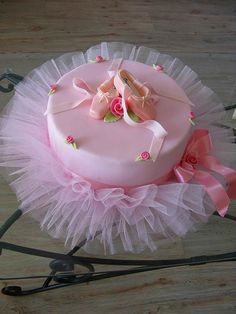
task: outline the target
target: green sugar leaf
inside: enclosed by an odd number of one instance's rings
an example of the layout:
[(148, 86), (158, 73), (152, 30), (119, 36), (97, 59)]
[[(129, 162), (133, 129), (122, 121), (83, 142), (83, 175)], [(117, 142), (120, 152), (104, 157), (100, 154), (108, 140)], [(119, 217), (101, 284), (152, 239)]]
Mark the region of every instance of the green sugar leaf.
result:
[(77, 149), (77, 146), (75, 142), (73, 142), (72, 145), (73, 148), (76, 149)]
[(119, 116), (115, 116), (112, 112), (108, 111), (104, 118), (104, 122), (111, 123), (115, 122), (121, 119), (123, 117)]
[(140, 122), (140, 118), (130, 109), (128, 109), (128, 112), (127, 110), (129, 116), (133, 121), (137, 123)]
[(140, 155), (136, 157), (135, 161), (139, 161), (143, 160)]

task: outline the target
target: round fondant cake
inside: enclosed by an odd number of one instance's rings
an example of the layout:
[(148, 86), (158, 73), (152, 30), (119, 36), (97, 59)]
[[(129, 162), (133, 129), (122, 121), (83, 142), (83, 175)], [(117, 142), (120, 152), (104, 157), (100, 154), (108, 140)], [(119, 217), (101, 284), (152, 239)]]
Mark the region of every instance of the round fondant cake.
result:
[[(151, 159), (139, 162), (135, 161), (141, 152), (148, 152), (152, 137), (152, 132), (147, 128), (132, 127), (122, 119), (112, 122), (101, 119), (94, 119), (90, 114), (92, 98), (86, 99), (77, 105), (84, 96), (73, 82), (79, 78), (86, 82), (94, 92), (101, 84), (109, 78), (109, 69), (112, 65), (112, 61), (102, 61), (104, 62), (85, 64), (80, 66), (61, 77), (56, 84), (56, 91), (50, 95), (47, 114), (49, 135), (51, 144), (56, 153), (68, 169), (92, 182), (96, 187), (107, 186), (130, 187), (153, 183), (166, 181), (175, 165), (179, 162), (191, 133), (192, 125), (189, 120), (191, 109), (189, 100), (181, 87), (177, 85), (175, 81), (162, 71), (158, 71), (152, 67), (138, 62), (123, 60), (119, 63), (119, 67), (130, 72), (141, 82), (148, 82), (160, 98), (152, 103), (155, 113), (153, 119), (157, 120), (167, 132), (162, 148), (154, 163)], [(71, 145), (67, 145), (66, 139), (69, 135), (73, 137), (77, 146), (76, 151)], [(108, 106), (113, 102), (110, 98)]]
[(64, 238), (66, 246), (73, 247), (83, 241), (83, 249), (91, 253), (140, 252), (146, 248), (155, 250), (163, 239), (172, 239), (183, 236), (205, 221), (216, 211), (223, 217), (227, 211), (231, 198), (236, 199), (235, 138), (231, 129), (219, 126), (225, 114), (223, 106), (212, 91), (203, 85), (196, 74), (179, 60), (149, 48), (123, 43), (108, 43), (104, 42), (88, 49), (85, 53), (75, 52), (50, 60), (32, 71), (16, 86), (14, 95), (0, 118), (0, 164), (20, 204), (20, 208), (24, 214), (29, 213), (40, 223), (41, 228), (56, 238)]

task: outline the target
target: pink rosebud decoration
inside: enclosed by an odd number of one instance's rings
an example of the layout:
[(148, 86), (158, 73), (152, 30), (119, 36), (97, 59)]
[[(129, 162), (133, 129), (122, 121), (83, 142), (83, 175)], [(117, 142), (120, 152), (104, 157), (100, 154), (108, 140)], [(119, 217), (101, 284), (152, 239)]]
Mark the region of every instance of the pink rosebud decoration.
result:
[(147, 160), (150, 159), (150, 155), (149, 152), (145, 151), (141, 153), (141, 157), (143, 160)]
[(98, 55), (97, 57), (96, 55), (95, 61), (98, 63), (105, 61), (104, 60), (102, 56)]
[(65, 141), (66, 143), (71, 145), (74, 149), (77, 149), (77, 145), (75, 141), (73, 136), (69, 135), (69, 137), (68, 135)]
[(153, 68), (157, 71), (160, 72), (164, 72), (164, 67), (163, 66), (159, 64), (157, 65), (153, 64)]
[(67, 136), (66, 140), (68, 144), (70, 144), (74, 142), (74, 140), (73, 136), (69, 135), (70, 136)]
[(110, 107), (110, 111), (111, 109), (112, 114), (118, 117), (122, 117), (124, 113), (122, 106), (122, 98), (120, 97), (115, 97), (111, 102)]
[(57, 84), (51, 84), (50, 87), (52, 90), (56, 90), (57, 88)]
[(135, 161), (145, 161), (151, 159), (150, 153), (146, 151), (143, 152), (137, 157)]
[(194, 112), (191, 111), (189, 115), (192, 120), (193, 118), (194, 120), (195, 116)]
[(58, 85), (56, 84), (52, 84), (51, 83), (50, 88), (48, 95), (54, 94), (58, 88)]
[(193, 121), (195, 118), (196, 117), (194, 112), (191, 111), (189, 114), (189, 122), (193, 125), (195, 125), (194, 121)]

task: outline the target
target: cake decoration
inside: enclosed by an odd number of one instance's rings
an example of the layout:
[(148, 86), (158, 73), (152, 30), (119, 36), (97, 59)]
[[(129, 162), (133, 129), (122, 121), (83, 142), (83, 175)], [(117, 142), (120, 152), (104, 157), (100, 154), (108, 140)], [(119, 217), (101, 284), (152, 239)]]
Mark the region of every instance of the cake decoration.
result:
[(153, 64), (153, 68), (159, 72), (164, 72), (164, 67), (162, 65), (158, 64), (157, 65)]
[(104, 118), (104, 122), (109, 122), (107, 123), (114, 122), (115, 122), (119, 120), (123, 117), (123, 109), (121, 103), (122, 105), (122, 101), (121, 97), (114, 97), (111, 102), (109, 107), (109, 111), (106, 114)]
[[(131, 126), (139, 128), (145, 128), (152, 131), (153, 135), (149, 150), (153, 160), (154, 162), (159, 155), (161, 150), (165, 139), (168, 133), (157, 120), (154, 120), (155, 114), (154, 102), (146, 103), (144, 97), (148, 97), (152, 95), (149, 89), (137, 80), (134, 77), (131, 73), (126, 70), (120, 69), (117, 73), (114, 78), (114, 84), (116, 88), (119, 92), (122, 98), (122, 105), (124, 113), (124, 118), (125, 122)], [(145, 121), (137, 123), (131, 119), (128, 113), (127, 109), (127, 105), (138, 117)]]
[(104, 122), (109, 123), (111, 123), (119, 121), (122, 117), (123, 116), (119, 116), (115, 115), (110, 111), (108, 111), (105, 116), (104, 118)]
[(97, 56), (96, 56), (95, 60), (89, 60), (90, 63), (100, 63), (105, 61), (107, 60), (103, 58), (103, 57), (99, 55)]
[(191, 111), (189, 115), (189, 121), (194, 127), (195, 125), (194, 119), (196, 118), (195, 113)]
[[(124, 113), (123, 118), (126, 123), (133, 127), (149, 129), (153, 134), (152, 140), (150, 142), (150, 152), (154, 161), (155, 161), (159, 154), (163, 145), (167, 132), (157, 120), (155, 120), (156, 111), (155, 106), (160, 98), (144, 84), (137, 80), (129, 71), (117, 68), (117, 74), (104, 82), (97, 87), (97, 92), (94, 96), (93, 88), (83, 79), (77, 78), (73, 82), (73, 86), (79, 91), (78, 98), (73, 102), (61, 102), (61, 97), (59, 103), (49, 102), (48, 108), (45, 114), (53, 114), (76, 108), (87, 100), (92, 100), (89, 112), (90, 116), (96, 119), (103, 119), (107, 113), (108, 115), (104, 121), (109, 122), (113, 122), (119, 120), (109, 113), (108, 114), (110, 103), (114, 97), (121, 96), (122, 100), (122, 105)], [(137, 117), (144, 121), (138, 122), (134, 115), (129, 116), (127, 106)], [(116, 66), (120, 67), (121, 64), (120, 59)]]
[(144, 161), (152, 159), (149, 152), (145, 151), (143, 152), (139, 155), (136, 157), (135, 161)]
[(97, 92), (93, 98), (89, 113), (91, 117), (92, 117), (96, 119), (103, 119), (108, 112), (109, 110), (111, 101), (119, 96), (119, 93), (116, 89), (114, 85), (114, 77), (111, 77), (111, 78), (105, 81), (98, 87), (97, 88)]
[[(206, 222), (216, 209), (223, 217), (227, 211), (230, 197), (236, 200), (235, 137), (231, 129), (221, 128), (217, 122), (221, 122), (224, 115), (224, 106), (213, 96), (213, 92), (202, 84), (195, 73), (186, 65), (177, 59), (161, 54), (156, 50), (124, 43), (104, 43), (91, 48), (85, 53), (80, 52), (63, 56), (54, 60), (50, 60), (27, 75), (24, 83), (16, 86), (17, 91), (7, 109), (6, 114), (1, 117), (0, 134), (0, 142), (1, 148), (0, 163), (20, 203), (23, 214), (30, 213), (40, 224), (41, 230), (48, 231), (54, 238), (64, 238), (66, 245), (72, 248), (86, 238), (88, 242), (82, 247), (87, 252), (109, 254), (128, 252), (138, 253), (147, 248), (153, 251), (160, 245), (159, 239), (173, 239), (184, 236), (198, 225)], [(104, 116), (96, 121), (90, 115), (90, 108), (98, 87), (106, 80), (111, 82), (113, 97), (107, 101), (98, 97), (97, 105), (104, 103)], [(121, 97), (123, 115), (121, 123), (114, 123), (109, 128), (103, 121), (111, 102), (114, 97)], [(54, 82), (60, 87), (52, 97), (47, 97), (48, 89), (48, 82)], [(158, 75), (151, 66), (153, 62), (163, 66), (168, 75)], [(71, 145), (75, 140), (77, 133), (83, 140), (84, 145), (79, 144), (79, 149), (72, 151)], [(197, 122), (193, 130), (188, 120), (193, 107)], [(98, 55), (110, 58), (98, 64), (89, 63), (89, 59), (95, 60)], [(143, 101), (149, 92), (157, 97), (153, 102)], [(130, 115), (129, 108), (140, 118), (139, 122), (134, 122)], [(134, 162), (138, 152), (143, 162)], [(127, 101), (131, 94), (139, 97), (139, 101), (132, 97), (131, 102)], [(38, 84), (39, 74), (44, 84)], [(31, 89), (33, 82), (38, 89)], [(135, 89), (142, 93), (135, 95)], [(151, 159), (157, 162), (147, 162)], [(67, 145), (60, 145), (66, 141)]]
[(236, 183), (236, 172), (232, 169), (226, 167), (221, 164), (215, 157), (211, 155), (212, 147), (212, 142), (211, 137), (207, 129), (199, 129), (195, 130), (186, 148), (185, 152), (181, 161), (179, 165), (174, 168), (174, 172), (179, 182), (188, 182), (193, 179), (205, 187), (206, 191), (211, 198), (216, 207), (217, 210), (221, 216), (224, 216), (227, 211), (229, 204), (230, 200), (230, 196), (236, 199), (236, 189), (232, 192), (227, 193), (224, 188), (221, 182), (217, 179), (210, 173), (206, 170), (211, 170), (216, 172), (223, 176), (226, 180), (228, 182), (233, 179)]
[(141, 122), (141, 120), (128, 106), (127, 111), (128, 115), (134, 122), (139, 123)]
[(122, 99), (121, 97), (117, 97), (112, 100), (110, 105), (110, 109), (113, 114), (114, 115), (118, 117), (122, 117), (124, 113), (122, 106)]
[[(104, 122), (108, 122), (109, 123), (119, 121), (122, 117), (123, 119), (124, 111), (122, 105), (122, 97), (119, 96), (114, 98), (113, 99), (110, 104), (110, 109), (106, 114), (104, 118)], [(140, 120), (138, 116), (134, 113), (132, 111), (130, 108), (127, 108), (127, 111), (129, 116), (133, 121), (137, 123), (141, 121)]]
[(125, 86), (129, 95), (127, 98), (126, 102), (129, 108), (143, 121), (148, 120), (153, 120), (156, 114), (154, 105), (156, 105), (156, 101), (154, 104), (152, 100), (155, 96), (151, 92), (149, 88), (142, 83), (137, 80), (128, 70), (120, 69), (114, 78), (114, 84), (116, 88), (122, 96)]
[(70, 145), (75, 149), (79, 148), (78, 147), (77, 143), (75, 141), (73, 136), (70, 135), (69, 134), (66, 138), (65, 142)]
[(51, 83), (50, 88), (48, 95), (52, 95), (53, 94), (57, 91), (58, 87), (58, 85), (56, 84), (52, 84)]

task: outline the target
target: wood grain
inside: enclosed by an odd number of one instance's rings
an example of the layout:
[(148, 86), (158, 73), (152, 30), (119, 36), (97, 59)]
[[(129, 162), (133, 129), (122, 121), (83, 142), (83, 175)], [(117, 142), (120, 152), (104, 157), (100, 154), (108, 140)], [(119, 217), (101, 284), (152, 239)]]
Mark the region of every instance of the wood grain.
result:
[(235, 0), (217, 1), (205, 1), (183, 0), (179, 1), (127, 0), (112, 1), (108, 0), (99, 1), (91, 0), (70, 0), (65, 4), (64, 0), (50, 0), (46, 1), (30, 0), (0, 0), (0, 52), (57, 52), (78, 50), (83, 50), (102, 41), (120, 41), (129, 42), (151, 46), (165, 52), (205, 52), (234, 53), (236, 49), (236, 43), (234, 39), (236, 34), (236, 25), (235, 20), (236, 4)]
[[(234, 100), (236, 87), (236, 44), (235, 40), (236, 24), (235, 20), (236, 8), (236, 1), (143, 1), (139, 0), (123, 1), (98, 1), (92, 0), (84, 1), (32, 1), (0, 0), (0, 74), (8, 67), (22, 75), (49, 59), (68, 51), (83, 50), (101, 41), (124, 41), (145, 45), (179, 58), (197, 72), (204, 83), (215, 91), (225, 105)], [(92, 313), (143, 314), (186, 314), (223, 313), (232, 314), (236, 312), (236, 275), (235, 262), (196, 266), (149, 272), (99, 281), (22, 298), (11, 298), (0, 294), (0, 313), (32, 313), (36, 314), (47, 313), (77, 313), (88, 314)], [(117, 255), (116, 258), (177, 258), (232, 251), (236, 249), (236, 237), (235, 226), (233, 222), (212, 217), (208, 224), (202, 225), (197, 232), (188, 234), (184, 239), (163, 245), (156, 253), (144, 252), (137, 256), (129, 254)], [(39, 226), (28, 215), (22, 217), (4, 238), (5, 241), (60, 252), (66, 252), (62, 241), (53, 239), (45, 233), (41, 232)], [(47, 274), (49, 260), (3, 251), (0, 257), (0, 277), (18, 275)], [(0, 181), (0, 224), (18, 207), (15, 196), (1, 176)], [(0, 287), (11, 284), (33, 286), (41, 281), (37, 280), (25, 282), (16, 280), (0, 282)], [(11, 96), (0, 94), (0, 108), (7, 103)], [(236, 203), (232, 202), (230, 213), (236, 215)], [(232, 126), (236, 123), (228, 116), (228, 124)]]

